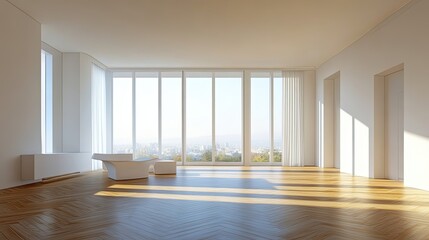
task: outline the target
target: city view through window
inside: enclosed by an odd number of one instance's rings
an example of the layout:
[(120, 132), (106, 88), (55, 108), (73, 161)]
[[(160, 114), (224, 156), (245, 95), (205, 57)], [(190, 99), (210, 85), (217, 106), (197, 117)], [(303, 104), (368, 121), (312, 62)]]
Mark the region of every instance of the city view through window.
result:
[[(282, 113), (282, 100), (283, 96), (282, 91), (282, 78), (280, 72), (268, 73), (270, 72), (258, 72), (251, 75), (251, 162), (270, 162), (270, 157), (272, 162), (281, 162), (282, 156)], [(271, 151), (271, 145), (273, 148)]]
[[(123, 73), (113, 78), (112, 90), (112, 152), (117, 153), (134, 153), (135, 159), (171, 159), (182, 162), (182, 133), (185, 137), (185, 163), (224, 162), (239, 163), (243, 161), (243, 77), (242, 72), (230, 73), (195, 72), (185, 73), (182, 81), (182, 72), (142, 73)], [(270, 78), (269, 73), (267, 77), (251, 77), (251, 162), (281, 162), (282, 136), (282, 76)]]

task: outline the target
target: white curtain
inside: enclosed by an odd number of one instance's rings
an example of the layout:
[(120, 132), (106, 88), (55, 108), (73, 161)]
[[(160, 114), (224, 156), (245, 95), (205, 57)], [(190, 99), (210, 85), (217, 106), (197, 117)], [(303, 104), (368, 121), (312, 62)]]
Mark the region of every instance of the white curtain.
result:
[[(107, 142), (106, 133), (107, 133), (106, 126), (106, 86), (105, 71), (101, 68), (93, 64), (92, 67), (91, 92), (91, 96), (92, 126), (92, 153), (106, 153)], [(92, 169), (95, 170), (102, 169), (102, 162), (97, 160), (92, 160)]]
[(286, 71), (283, 72), (284, 84), (284, 105), (285, 103), (284, 112), (284, 141), (283, 150), (284, 154), (283, 161), (283, 165), (288, 166), (304, 166), (304, 152), (303, 111), (304, 77), (303, 72), (294, 72)]

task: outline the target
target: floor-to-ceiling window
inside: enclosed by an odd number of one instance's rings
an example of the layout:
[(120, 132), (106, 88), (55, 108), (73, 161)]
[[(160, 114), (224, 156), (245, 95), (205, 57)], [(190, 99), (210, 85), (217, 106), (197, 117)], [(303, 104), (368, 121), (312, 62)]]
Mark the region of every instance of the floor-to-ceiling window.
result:
[[(249, 71), (248, 78), (244, 79), (244, 71), (153, 71), (113, 72), (111, 97), (112, 107), (112, 151), (116, 153), (134, 153), (135, 158), (151, 159), (155, 158), (176, 160), (179, 164), (242, 164), (246, 161), (251, 164), (278, 164), (282, 163), (283, 139), (284, 79), (280, 71)], [(245, 84), (249, 84), (250, 113), (249, 119), (245, 120), (244, 103), (243, 104)], [(251, 148), (248, 154), (244, 155), (243, 143), (246, 138), (250, 142)], [(250, 125), (250, 131), (245, 132), (244, 124), (247, 120)]]
[(158, 136), (159, 128), (159, 90), (158, 92), (159, 85), (158, 72), (137, 72), (135, 75), (135, 129), (136, 139), (134, 157), (141, 159), (151, 159), (159, 157), (159, 140)]
[(283, 108), (283, 80), (281, 72), (271, 72), (252, 72), (250, 81), (251, 87), (250, 97), (251, 101), (251, 114), (250, 118), (251, 128), (251, 162), (256, 164), (263, 163), (280, 163), (282, 160), (282, 154), (283, 134), (282, 130)]
[(53, 56), (48, 52), (44, 50), (41, 50), (41, 123), (42, 149), (42, 153), (53, 153)]
[(212, 115), (213, 117), (212, 104), (213, 81), (211, 72), (190, 72), (186, 74), (186, 162), (212, 162), (212, 130), (213, 122)]
[(283, 107), (284, 109), (283, 102), (283, 78), (281, 72), (273, 72), (273, 92), (272, 90), (273, 98), (273, 123), (272, 121), (273, 127), (273, 143), (272, 141), (273, 149), (273, 157), (272, 161), (276, 163), (282, 162), (282, 156), (283, 134)]
[(271, 142), (270, 125), (271, 118), (270, 103), (270, 72), (257, 72), (251, 74), (251, 162), (270, 162), (270, 146)]
[(243, 76), (241, 72), (216, 72), (215, 76), (215, 149), (216, 153), (215, 158), (216, 162), (242, 162), (242, 146), (243, 136), (242, 138), (243, 120), (242, 116), (243, 110), (243, 105), (242, 101), (243, 97), (242, 92), (242, 82)]
[(132, 73), (124, 73), (114, 73), (113, 79), (113, 83), (112, 106), (112, 129), (113, 135), (112, 151), (115, 153), (133, 153), (133, 139), (134, 123), (133, 119), (134, 115), (133, 108), (134, 104), (133, 95), (133, 78)]
[(143, 159), (173, 159), (180, 163), (187, 164), (212, 164), (241, 163), (243, 159), (242, 149), (243, 135), (243, 72), (210, 72), (162, 71), (146, 72), (114, 72), (112, 80), (112, 153), (134, 153), (134, 158)]
[(161, 159), (171, 159), (181, 163), (182, 159), (182, 72), (162, 72), (161, 75), (161, 134)]

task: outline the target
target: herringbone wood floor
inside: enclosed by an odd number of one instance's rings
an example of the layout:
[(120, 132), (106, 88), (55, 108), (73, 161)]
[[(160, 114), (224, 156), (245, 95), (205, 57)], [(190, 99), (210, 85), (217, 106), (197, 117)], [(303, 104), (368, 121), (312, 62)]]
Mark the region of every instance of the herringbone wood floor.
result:
[(341, 174), (336, 169), (267, 167), (183, 167), (178, 169), (177, 176), (151, 176), (147, 179), (127, 181), (115, 181), (108, 179), (104, 171), (80, 174), (67, 179), (45, 183), (39, 183), (0, 191), (0, 239), (429, 239), (429, 192), (402, 187), (402, 183), (385, 180), (376, 180)]

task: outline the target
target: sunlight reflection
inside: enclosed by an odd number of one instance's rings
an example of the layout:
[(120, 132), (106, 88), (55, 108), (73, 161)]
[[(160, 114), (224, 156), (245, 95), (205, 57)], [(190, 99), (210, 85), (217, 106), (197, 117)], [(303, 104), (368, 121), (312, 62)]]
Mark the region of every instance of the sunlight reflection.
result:
[[(248, 173), (222, 173), (222, 174), (215, 172), (211, 173), (209, 172), (205, 172), (203, 173), (196, 173), (193, 175), (188, 174), (184, 177), (190, 178), (189, 177), (214, 178), (228, 178), (249, 179), (281, 179), (292, 178), (296, 177), (298, 179), (305, 179), (305, 175), (301, 174), (294, 175), (292, 174), (286, 173), (280, 174)], [(323, 179), (327, 179), (330, 177), (327, 175), (320, 175)], [(181, 175), (177, 175), (177, 177), (182, 177)], [(332, 175), (333, 178), (336, 175)], [(314, 176), (315, 174), (311, 175)]]
[[(169, 191), (197, 192), (216, 193), (250, 194), (257, 195), (271, 195), (282, 196), (305, 197), (314, 197), (337, 198), (352, 198), (357, 200), (361, 199), (372, 200), (401, 200), (404, 196), (400, 193), (395, 194), (397, 195), (386, 194), (386, 189), (383, 193), (377, 194), (361, 192), (357, 192), (352, 188), (345, 188), (341, 187), (340, 190), (333, 188), (320, 188), (319, 191), (302, 191), (302, 187), (286, 187), (278, 186), (278, 188), (282, 190), (264, 189), (256, 189), (234, 188), (199, 187), (168, 186), (140, 185), (136, 185), (116, 184), (109, 187), (115, 189), (140, 190)], [(334, 193), (327, 190), (332, 189), (336, 190)], [(419, 200), (427, 200), (420, 197)], [(428, 202), (429, 198), (427, 198)]]
[(405, 185), (422, 189), (429, 191), (428, 171), (429, 167), (429, 162), (428, 160), (429, 156), (428, 152), (429, 144), (429, 138), (408, 131), (404, 131), (404, 179)]
[(135, 192), (101, 191), (95, 194), (96, 196), (115, 197), (143, 198), (150, 199), (182, 200), (187, 201), (195, 201), (216, 202), (229, 203), (252, 204), (286, 205), (291, 205), (311, 207), (345, 208), (366, 209), (373, 209), (396, 210), (410, 211), (429, 212), (428, 207), (424, 207), (416, 205), (406, 205), (384, 204), (353, 202), (324, 201), (316, 200), (303, 200), (289, 199), (267, 198), (238, 197), (224, 196), (200, 195), (174, 194), (153, 193)]
[[(402, 183), (398, 182), (373, 182), (361, 181), (353, 179), (348, 179), (350, 180), (343, 179), (339, 183), (338, 179), (334, 179), (330, 180), (324, 178), (318, 179), (307, 180), (299, 179), (284, 179), (278, 178), (280, 179), (272, 178), (267, 178), (266, 181), (267, 181), (274, 184), (299, 184), (324, 185), (338, 185), (338, 187), (349, 184), (354, 186), (357, 187), (394, 187), (401, 188), (403, 187)], [(323, 183), (320, 183), (317, 181), (323, 181)], [(341, 183), (341, 185), (338, 184)]]
[[(337, 186), (339, 187), (314, 187), (292, 186), (275, 186), (276, 189), (283, 190), (301, 192), (308, 192), (319, 193), (319, 197), (332, 197), (337, 198), (344, 197), (358, 199), (377, 200), (400, 201), (407, 201), (417, 203), (421, 203), (425, 204), (429, 206), (429, 195), (426, 193), (419, 190), (412, 190), (396, 189), (374, 188), (360, 188)], [(399, 201), (398, 204), (402, 204)]]
[(340, 154), (340, 165), (341, 171), (352, 174), (353, 172), (353, 136), (353, 117), (348, 113), (342, 109), (340, 109), (340, 137), (341, 141)]
[(354, 118), (354, 167), (355, 175), (369, 177), (369, 128), (365, 124), (358, 120)]

